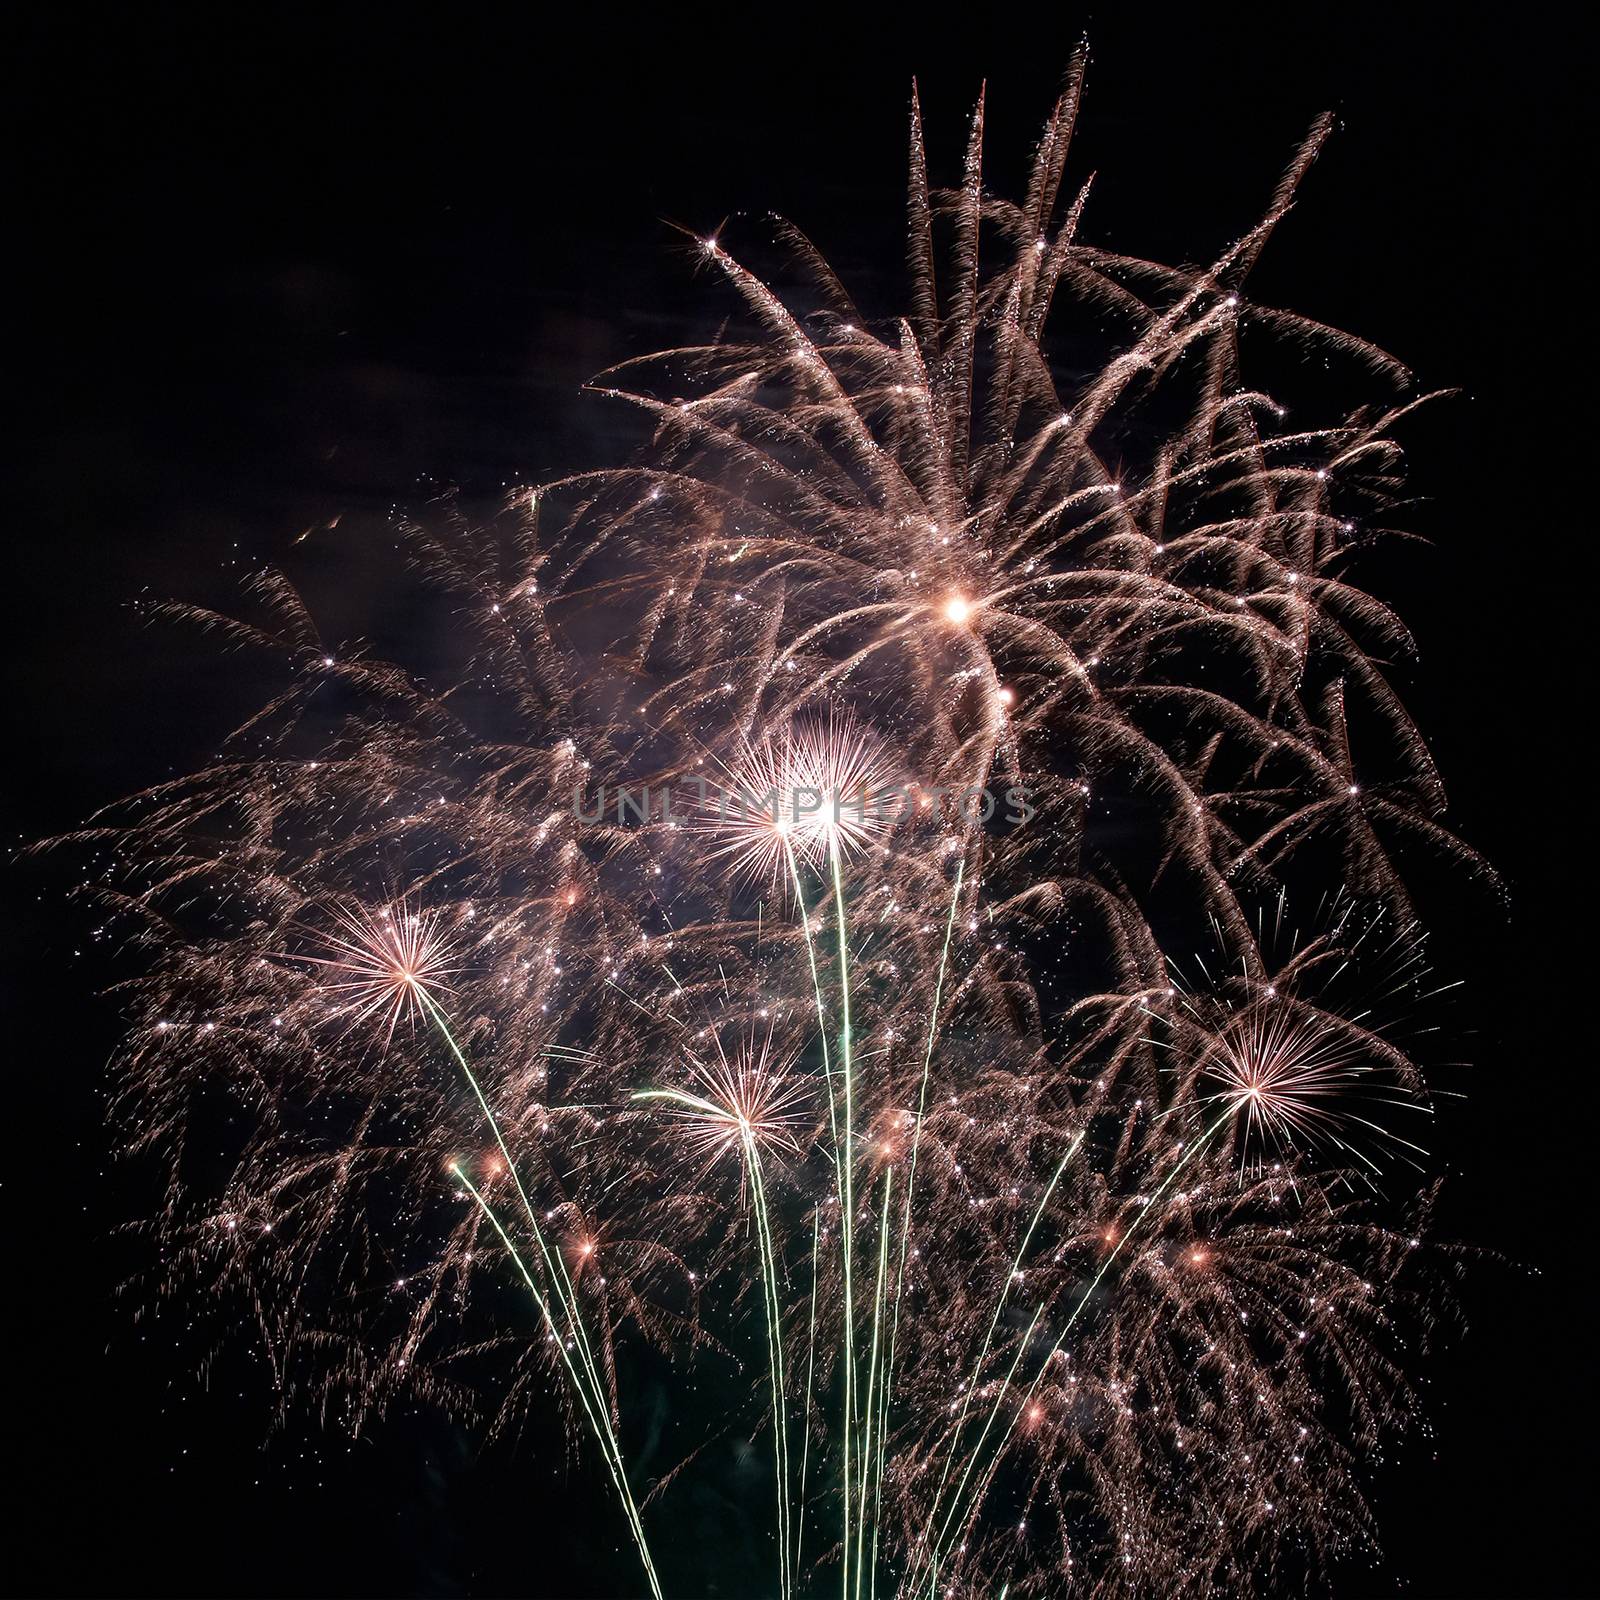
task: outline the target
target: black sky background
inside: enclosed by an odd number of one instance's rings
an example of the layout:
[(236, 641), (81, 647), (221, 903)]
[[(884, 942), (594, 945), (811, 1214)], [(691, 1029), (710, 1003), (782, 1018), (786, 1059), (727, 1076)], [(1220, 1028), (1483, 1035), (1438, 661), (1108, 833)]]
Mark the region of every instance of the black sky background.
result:
[[(970, 101), (989, 79), (989, 183), (1015, 187), (1072, 46), (1087, 31), (1094, 52), (1074, 170), (1100, 173), (1084, 231), (1121, 249), (1173, 259), (1211, 254), (1255, 218), (1311, 117), (1332, 107), (1342, 123), (1252, 281), (1253, 293), (1371, 337), (1462, 398), (1435, 409), (1409, 436), (1428, 554), (1393, 560), (1380, 585), (1416, 628), (1424, 658), (1407, 691), (1452, 788), (1456, 826), (1511, 882), (1510, 913), (1466, 883), (1433, 889), (1438, 969), (1466, 981), (1446, 1020), (1464, 1099), (1440, 1127), (1445, 1231), (1507, 1258), (1473, 1268), (1460, 1331), (1426, 1368), (1436, 1428), (1376, 1468), (1389, 1566), (1341, 1576), (1341, 1594), (1545, 1595), (1593, 1593), (1593, 1044), (1568, 1033), (1588, 1009), (1592, 811), (1577, 786), (1593, 723), (1577, 662), (1592, 646), (1592, 497), (1577, 425), (1586, 369), (1571, 310), (1590, 273), (1577, 256), (1582, 51), (1557, 8), (1020, 8), (963, 20), (851, 10), (619, 12), (222, 9), (195, 15), (153, 6), (123, 13), (18, 12), (6, 26), (13, 402), (4, 588), (10, 607), (5, 839), (19, 843), (70, 827), (96, 805), (200, 762), (257, 701), (251, 668), (197, 639), (141, 624), (130, 603), (146, 594), (228, 605), (253, 564), (287, 559), (338, 636), (404, 637), (407, 619), (383, 608), (392, 507), (419, 508), (446, 487), (487, 505), (510, 483), (621, 458), (637, 435), (581, 382), (619, 357), (710, 333), (727, 305), (667, 223), (706, 231), (742, 210), (794, 216), (872, 308), (896, 309), (908, 83), (920, 77), (936, 175), (956, 171)], [(143, 1322), (112, 1292), (130, 1257), (112, 1233), (140, 1203), (137, 1179), (110, 1169), (99, 1094), (117, 1012), (94, 992), (119, 970), (64, 901), (70, 868), (29, 863), (4, 870), (10, 1324), (11, 1589), (58, 1594), (607, 1594), (633, 1581), (591, 1462), (569, 1463), (553, 1431), (494, 1446), (435, 1416), (398, 1417), (355, 1446), (299, 1416), (277, 1431), (260, 1372), (236, 1350), (197, 1377), (181, 1314)], [(694, 1509), (682, 1538), (714, 1538), (727, 1509)]]

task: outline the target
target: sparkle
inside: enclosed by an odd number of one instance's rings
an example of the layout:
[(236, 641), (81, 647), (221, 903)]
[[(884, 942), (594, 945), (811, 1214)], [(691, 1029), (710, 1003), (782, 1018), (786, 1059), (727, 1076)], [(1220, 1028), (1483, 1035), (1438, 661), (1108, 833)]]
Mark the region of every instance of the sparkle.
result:
[(338, 902), (330, 908), (335, 928), (322, 936), (327, 955), (298, 954), (291, 959), (308, 962), (324, 971), (318, 987), (337, 999), (340, 1012), (356, 1023), (375, 1017), (383, 1022), (386, 1045), (402, 1020), (414, 1025), (429, 1007), (454, 993), (448, 980), (460, 971), (455, 949), (435, 913), (409, 910), (404, 901), (375, 909)]

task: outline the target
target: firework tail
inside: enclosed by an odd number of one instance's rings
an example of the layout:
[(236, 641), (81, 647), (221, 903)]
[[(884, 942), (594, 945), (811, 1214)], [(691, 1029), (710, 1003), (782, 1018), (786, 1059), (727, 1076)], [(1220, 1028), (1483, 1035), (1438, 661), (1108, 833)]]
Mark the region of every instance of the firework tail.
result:
[(531, 1293), (546, 1325), (549, 1336), (559, 1353), (597, 1441), (624, 1509), (654, 1600), (662, 1600), (662, 1593), (634, 1498), (629, 1487), (623, 1462), (603, 1404), (592, 1404), (585, 1385), (551, 1313), (548, 1302), (494, 1210), (457, 1162), (449, 1169), (471, 1195), (502, 1242)]
[(605, 1390), (598, 1377), (576, 1296), (559, 1249), (550, 1249), (499, 1124), (477, 1078), (455, 1038), (447, 1017), (425, 989), (418, 991), (423, 1004), (455, 1058), (495, 1138), (520, 1199), (546, 1271), (561, 1298), (573, 1344), (580, 1353), (589, 1388), (585, 1388), (564, 1337), (555, 1325), (547, 1303), (495, 1214), (458, 1164), (451, 1169), (468, 1189), (507, 1246), (534, 1295), (601, 1445), (622, 1503), (654, 1598), (660, 1600), (661, 1591), (637, 1508), (629, 1485)]
[[(1229, 1119), (1229, 1112), (1214, 1120), (1196, 1140), (1192, 1141), (1164, 1180), (1148, 1198), (1132, 1225), (1122, 1233), (1078, 1300), (1017, 1406), (974, 1490), (954, 1534), (958, 1535), (975, 1514), (1016, 1427), (1017, 1416), (1022, 1415), (1088, 1302), (1125, 1246), (1138, 1232), (1145, 1219), (1154, 1213), (1156, 1203), (1189, 1163)], [(950, 1544), (952, 1523), (984, 1443), (997, 1418), (1016, 1371), (1045, 1308), (1042, 1302), (1030, 1323), (1027, 1335), (1019, 1342), (1018, 1353), (999, 1388), (996, 1399), (951, 1500), (950, 1508), (932, 1549), (928, 1587), (930, 1596), (936, 1592), (939, 1564)], [(930, 1530), (938, 1504), (929, 1519)], [(908, 1583), (908, 1590), (915, 1592), (916, 1585)]]
[(812, 1283), (809, 1305), (807, 1347), (807, 1375), (802, 1417), (803, 1443), (796, 1521), (796, 1540), (793, 1571), (800, 1572), (805, 1520), (807, 1474), (810, 1449), (810, 1420), (815, 1360), (821, 1214), (818, 1208), (813, 1214)]
[(895, 1368), (895, 1359), (902, 1299), (912, 1228), (912, 1203), (914, 1199), (918, 1158), (934, 1045), (937, 1036), (948, 961), (965, 871), (965, 854), (958, 860), (936, 975), (920, 1081), (901, 1222), (901, 1234), (887, 1354), (882, 1382), (878, 1431), (879, 1455), (874, 1480), (874, 1503), (871, 1593), (875, 1598), (882, 1481)]
[[(793, 1589), (796, 1552), (791, 1549), (789, 1530), (792, 1506), (788, 1443), (787, 1394), (783, 1342), (779, 1257), (771, 1227), (763, 1166), (755, 1139), (748, 1127), (740, 1127), (740, 1153), (750, 1187), (758, 1245), (767, 1340), (774, 1441), (774, 1465), (781, 1595), (787, 1600)], [(638, 1101), (667, 1101), (715, 1116), (721, 1109), (708, 1099), (685, 1091), (664, 1089), (638, 1092), (633, 1098)]]
[[(836, 916), (841, 1011), (840, 1056), (844, 1101), (840, 1164), (842, 1171), (841, 1223), (843, 1359), (843, 1475), (844, 1537), (841, 1590), (846, 1600), (851, 1596), (851, 1530), (853, 1483), (851, 1475), (852, 1441), (856, 1425), (856, 1375), (853, 1278), (854, 1192), (854, 1098), (847, 923), (839, 856), (835, 850), (830, 857)], [(859, 1531), (857, 1561), (859, 1565)]]

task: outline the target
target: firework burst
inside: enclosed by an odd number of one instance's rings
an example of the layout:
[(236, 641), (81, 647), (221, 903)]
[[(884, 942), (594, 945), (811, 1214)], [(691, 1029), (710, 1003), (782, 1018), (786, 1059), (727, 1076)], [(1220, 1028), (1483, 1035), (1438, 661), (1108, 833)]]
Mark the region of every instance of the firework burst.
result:
[(787, 882), (801, 864), (817, 869), (849, 857), (882, 840), (894, 822), (896, 794), (893, 769), (880, 743), (848, 717), (791, 726), (757, 746), (747, 746), (730, 771), (727, 788), (709, 796), (694, 819), (699, 829), (720, 841), (709, 855), (712, 860), (726, 857), (734, 868), (760, 880)]
[(295, 958), (325, 970), (320, 987), (333, 997), (352, 1027), (372, 1019), (381, 1022), (386, 1046), (401, 1020), (414, 1025), (454, 995), (448, 980), (457, 970), (454, 948), (437, 915), (410, 909), (404, 903), (375, 910), (338, 904), (331, 910), (336, 930), (325, 935), (326, 956), (301, 955)]
[(748, 1147), (772, 1155), (802, 1153), (797, 1130), (809, 1119), (801, 1108), (807, 1093), (806, 1084), (790, 1079), (787, 1065), (772, 1061), (770, 1035), (764, 1041), (744, 1040), (731, 1060), (724, 1050), (720, 1037), (714, 1036), (716, 1060), (690, 1062), (688, 1086), (641, 1091), (636, 1100), (662, 1102), (681, 1127), (688, 1147), (708, 1165)]
[[(1277, 961), (1253, 908), (1334, 887), (1397, 927), (1413, 920), (1396, 848), (1422, 846), (1482, 871), (1444, 827), (1440, 779), (1382, 664), (1410, 649), (1399, 619), (1352, 583), (1350, 550), (1378, 535), (1402, 491), (1394, 432), (1419, 398), (1398, 361), (1366, 343), (1247, 297), (1246, 281), (1328, 131), (1319, 122), (1255, 224), (1207, 266), (1169, 268), (1094, 245), (1066, 169), (1080, 86), (1075, 66), (1016, 203), (984, 187), (980, 103), (956, 186), (932, 188), (914, 101), (905, 314), (864, 313), (803, 234), (783, 223), (778, 241), (806, 281), (792, 296), (709, 238), (699, 254), (733, 301), (724, 337), (608, 372), (597, 384), (647, 417), (653, 438), (637, 461), (520, 493), (491, 527), (404, 528), (422, 575), (466, 632), (470, 690), (328, 646), (285, 578), (257, 579), (258, 621), (199, 620), (288, 659), (292, 684), (214, 768), (146, 795), (90, 832), (117, 841), (105, 896), (155, 950), (121, 1062), (128, 1143), (170, 1161), (160, 1288), (251, 1312), (283, 1390), (358, 1429), (410, 1394), (504, 1425), (553, 1396), (594, 1451), (651, 1591), (705, 1588), (707, 1550), (674, 1550), (664, 1579), (653, 1538), (709, 1432), (688, 1406), (664, 1443), (683, 1463), (641, 1492), (622, 1354), (653, 1345), (726, 1386), (736, 1426), (770, 1444), (775, 1515), (761, 1583), (787, 1596), (1221, 1595), (1305, 1581), (1374, 1543), (1361, 1458), (1416, 1416), (1403, 1354), (1443, 1253), (1421, 1245), (1430, 1195), (1394, 1199), (1369, 1179), (1388, 1147), (1357, 1091), (1424, 1106), (1421, 1072), (1377, 1022), (1313, 981), (1337, 937)], [(1295, 421), (1244, 372), (1244, 330), (1315, 345), (1388, 394), (1348, 415)], [(727, 782), (691, 816), (609, 820), (573, 803), (582, 786), (708, 777)], [(185, 1133), (226, 1092), (250, 1133), (228, 1171), (194, 1170)], [(334, 683), (346, 720), (326, 739), (303, 713)], [(1173, 969), (1203, 944), (1225, 981), (1181, 985)], [(1048, 330), (1071, 319), (1075, 364), (1052, 361)], [(312, 954), (285, 959), (332, 908), (334, 927)], [(373, 890), (378, 867), (409, 888), (397, 905)]]

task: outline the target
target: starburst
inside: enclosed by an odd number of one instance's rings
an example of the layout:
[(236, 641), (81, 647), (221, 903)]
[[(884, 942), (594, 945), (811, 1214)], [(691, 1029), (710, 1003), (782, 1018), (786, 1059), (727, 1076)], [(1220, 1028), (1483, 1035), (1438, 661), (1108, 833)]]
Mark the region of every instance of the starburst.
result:
[(768, 880), (787, 880), (796, 864), (819, 868), (845, 859), (883, 840), (899, 814), (894, 767), (879, 739), (848, 716), (792, 724), (757, 744), (747, 744), (731, 769), (726, 791), (712, 795), (697, 817), (696, 826), (720, 842), (709, 859), (727, 859), (736, 872)]
[(454, 992), (449, 980), (460, 971), (456, 948), (436, 913), (414, 910), (403, 901), (373, 909), (362, 905), (336, 904), (330, 910), (335, 927), (321, 936), (327, 955), (302, 954), (294, 958), (324, 969), (319, 987), (335, 998), (339, 1013), (355, 1024), (376, 1017), (383, 1025), (384, 1043), (389, 1043), (399, 1022), (414, 1024)]
[(1338, 1096), (1349, 1091), (1360, 1070), (1360, 1054), (1352, 1049), (1347, 1032), (1333, 1020), (1273, 995), (1257, 1001), (1226, 1026), (1209, 1061), (1210, 1069), (1221, 1085), (1220, 1096), (1242, 1117), (1245, 1137), (1264, 1134), (1284, 1143), (1328, 1136), (1339, 1124)]
[(708, 1166), (730, 1153), (748, 1152), (797, 1155), (801, 1150), (799, 1135), (808, 1119), (802, 1108), (811, 1095), (810, 1084), (793, 1073), (793, 1061), (775, 1055), (771, 1032), (762, 1037), (742, 1037), (731, 1056), (714, 1032), (715, 1060), (690, 1057), (685, 1085), (641, 1092), (634, 1098), (665, 1103), (689, 1150)]

